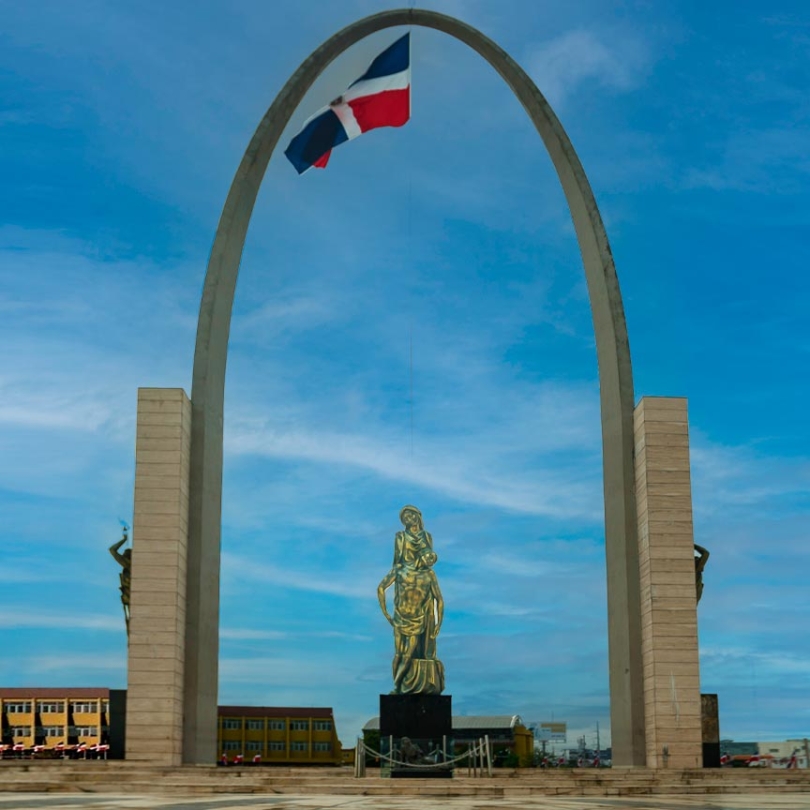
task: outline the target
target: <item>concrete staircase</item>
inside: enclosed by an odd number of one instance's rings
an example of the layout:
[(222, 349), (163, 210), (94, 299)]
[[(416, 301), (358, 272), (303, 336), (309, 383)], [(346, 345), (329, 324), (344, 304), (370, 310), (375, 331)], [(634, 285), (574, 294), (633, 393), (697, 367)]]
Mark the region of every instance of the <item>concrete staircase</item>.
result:
[(677, 770), (673, 769), (626, 769), (496, 770), (491, 778), (473, 778), (459, 770), (453, 779), (414, 779), (400, 780), (382, 779), (374, 769), (364, 778), (355, 780), (349, 768), (218, 767), (196, 766), (165, 768), (115, 761), (63, 761), (11, 762), (0, 762), (0, 792), (42, 792), (185, 796), (224, 794), (292, 794), (408, 796), (412, 795), (504, 797), (555, 795), (584, 796), (607, 796), (709, 794), (753, 794), (810, 793), (810, 770), (742, 769)]

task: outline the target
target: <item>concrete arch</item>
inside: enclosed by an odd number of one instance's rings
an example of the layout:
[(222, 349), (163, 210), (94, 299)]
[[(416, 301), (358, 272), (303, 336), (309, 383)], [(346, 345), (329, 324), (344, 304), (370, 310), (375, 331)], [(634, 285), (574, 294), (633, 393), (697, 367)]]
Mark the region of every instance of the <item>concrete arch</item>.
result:
[(224, 385), (231, 314), (237, 276), (251, 214), (267, 164), (292, 114), (313, 82), (336, 57), (367, 35), (393, 26), (414, 25), (443, 31), (470, 46), (496, 69), (525, 108), (549, 153), (568, 202), (584, 264), (596, 337), (600, 385), (605, 505), (611, 713), (614, 765), (645, 765), (645, 755), (641, 647), (640, 596), (633, 451), (633, 384), (628, 340), (621, 295), (606, 232), (585, 172), (560, 122), (532, 80), (506, 52), (474, 28), (454, 18), (427, 10), (403, 9), (374, 14), (345, 27), (317, 48), (289, 79), (261, 121), (243, 157), (228, 194), (212, 248), (201, 301), (193, 370), (184, 710), (184, 762), (210, 764), (216, 759), (220, 545)]

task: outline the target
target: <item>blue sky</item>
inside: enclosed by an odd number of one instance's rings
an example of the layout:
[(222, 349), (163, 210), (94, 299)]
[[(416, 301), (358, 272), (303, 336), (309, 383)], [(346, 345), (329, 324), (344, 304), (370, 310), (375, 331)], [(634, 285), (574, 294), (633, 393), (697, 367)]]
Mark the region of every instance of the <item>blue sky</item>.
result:
[[(567, 720), (574, 738), (609, 726), (600, 435), (595, 347), (582, 267), (565, 202), (547, 156), (523, 111), (498, 76), (464, 45), (418, 28), (412, 34), (413, 118), (403, 129), (375, 131), (336, 150), (327, 170), (298, 177), (279, 150), (271, 161), (247, 237), (232, 326), (226, 395), (220, 702), (332, 706), (343, 742), (349, 745), (390, 685), (391, 633), (376, 604), (375, 587), (389, 567), (399, 507), (416, 502), (434, 539), (447, 611), (439, 647), (457, 714), (520, 713), (526, 720)], [(190, 387), (197, 309), (210, 246), (230, 182), (257, 123), (294, 68), (338, 27), (390, 5), (372, 1), (63, 3), (0, 3), (0, 338), (5, 349), (0, 367), (0, 684), (125, 686), (125, 644), (115, 564), (105, 551), (131, 516), (137, 387)], [(700, 611), (702, 689), (719, 694), (723, 737), (766, 740), (807, 735), (810, 728), (808, 351), (810, 176), (810, 13), (804, 3), (492, 2), (449, 0), (424, 4), (474, 24), (513, 55), (552, 102), (585, 166), (612, 241), (628, 322), (637, 394), (689, 398), (696, 540), (711, 550)], [(387, 31), (358, 44), (323, 75), (294, 116), (285, 143), (304, 119), (346, 87), (400, 31)]]

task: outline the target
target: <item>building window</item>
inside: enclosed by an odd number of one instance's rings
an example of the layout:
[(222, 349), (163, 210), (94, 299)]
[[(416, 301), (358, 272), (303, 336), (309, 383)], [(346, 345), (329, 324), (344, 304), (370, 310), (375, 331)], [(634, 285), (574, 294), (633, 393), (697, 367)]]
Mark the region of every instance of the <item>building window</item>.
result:
[(239, 741), (225, 741), (223, 744), (223, 750), (228, 751), (235, 751), (240, 750), (241, 745)]
[(305, 742), (300, 742), (293, 741), (291, 744), (291, 751), (308, 751), (308, 744)]
[(71, 710), (75, 713), (96, 713), (98, 710), (98, 701), (71, 701)]
[(109, 713), (109, 701), (110, 700), (106, 699), (101, 701), (101, 712), (104, 713)]
[(64, 713), (65, 705), (63, 701), (37, 701), (37, 711), (40, 713)]
[(290, 724), (291, 730), (296, 730), (300, 731), (309, 729), (309, 720), (293, 720)]
[(30, 713), (32, 709), (32, 703), (29, 701), (19, 701), (15, 702), (5, 702), (5, 709), (7, 713)]
[(16, 726), (10, 728), (10, 735), (13, 737), (27, 737), (31, 736), (31, 726)]
[(75, 726), (75, 736), (82, 737), (95, 737), (99, 736), (98, 727), (86, 726)]
[(262, 751), (263, 747), (263, 743), (260, 741), (246, 741), (246, 750), (252, 752), (258, 752)]
[(332, 722), (328, 720), (316, 720), (313, 724), (313, 728), (317, 731), (332, 731)]
[(285, 742), (281, 741), (271, 741), (267, 744), (270, 751), (285, 751), (286, 747)]
[(60, 726), (46, 726), (42, 728), (42, 735), (46, 737), (59, 737), (63, 736), (65, 731), (64, 727)]
[(331, 751), (331, 743), (327, 742), (315, 742), (313, 745), (313, 751), (326, 752)]
[(264, 719), (250, 719), (246, 721), (246, 725), (248, 730), (264, 730)]
[(242, 730), (242, 720), (235, 718), (224, 718), (222, 724), (222, 728), (226, 730)]
[(269, 728), (272, 730), (286, 730), (286, 722), (283, 720), (269, 720)]

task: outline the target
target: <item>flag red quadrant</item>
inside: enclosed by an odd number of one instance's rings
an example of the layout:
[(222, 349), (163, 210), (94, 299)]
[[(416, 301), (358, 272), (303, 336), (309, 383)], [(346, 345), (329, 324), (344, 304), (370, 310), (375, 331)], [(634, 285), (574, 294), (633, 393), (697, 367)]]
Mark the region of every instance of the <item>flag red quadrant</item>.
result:
[(405, 34), (375, 58), (368, 70), (339, 97), (308, 119), (284, 152), (299, 174), (313, 167), (322, 168), (326, 166), (333, 148), (370, 130), (382, 127), (399, 127), (406, 123), (410, 116), (410, 34)]

